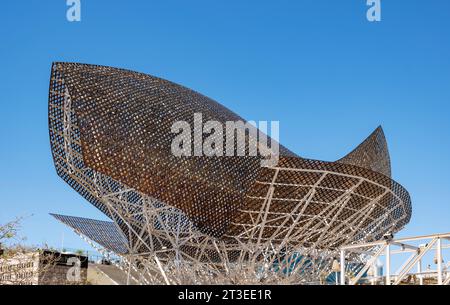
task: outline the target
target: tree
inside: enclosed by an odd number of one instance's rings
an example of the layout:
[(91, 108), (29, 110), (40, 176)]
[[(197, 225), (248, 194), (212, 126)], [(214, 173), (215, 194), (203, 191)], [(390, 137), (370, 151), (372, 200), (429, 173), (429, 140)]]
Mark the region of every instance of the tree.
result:
[(16, 219), (7, 223), (3, 225), (0, 224), (0, 244), (3, 244), (10, 241), (11, 240), (17, 238), (20, 227), (21, 222), (24, 218), (16, 218)]
[[(24, 246), (22, 243), (25, 239), (19, 236), (19, 233), (23, 219), (23, 217), (19, 217), (5, 224), (0, 224), (0, 284), (21, 285), (36, 283), (38, 279), (47, 273), (55, 264), (55, 257), (51, 254), (45, 253), (37, 248)], [(45, 266), (40, 262), (45, 259)]]

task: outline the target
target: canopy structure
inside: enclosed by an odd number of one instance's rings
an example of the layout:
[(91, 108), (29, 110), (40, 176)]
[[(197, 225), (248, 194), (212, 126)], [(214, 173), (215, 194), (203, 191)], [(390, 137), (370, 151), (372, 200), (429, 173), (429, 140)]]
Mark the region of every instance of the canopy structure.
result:
[[(49, 97), (49, 128), (53, 158), (57, 172), (67, 183), (112, 220), (127, 240), (127, 253), (135, 264), (148, 267), (149, 282), (190, 283), (280, 282), (298, 282), (317, 277), (329, 268), (339, 246), (373, 241), (388, 233), (395, 233), (410, 221), (411, 204), (408, 192), (391, 178), (390, 160), (384, 133), (380, 127), (349, 155), (335, 162), (304, 159), (282, 146), (279, 151), (279, 162), (275, 165), (261, 166), (262, 156), (206, 156), (178, 157), (171, 152), (171, 144), (175, 135), (171, 131), (174, 122), (184, 121), (191, 123), (195, 114), (201, 113), (205, 121), (213, 120), (224, 124), (244, 120), (218, 103), (192, 90), (165, 80), (140, 73), (108, 67), (70, 63), (53, 63)], [(260, 139), (246, 132), (246, 144)], [(194, 138), (194, 144), (204, 138)]]
[(127, 254), (128, 249), (127, 248), (128, 242), (121, 231), (119, 230), (114, 222), (97, 220), (85, 218), (70, 216), (55, 214), (50, 214), (57, 220), (73, 229), (77, 233), (96, 243), (104, 249), (120, 255)]

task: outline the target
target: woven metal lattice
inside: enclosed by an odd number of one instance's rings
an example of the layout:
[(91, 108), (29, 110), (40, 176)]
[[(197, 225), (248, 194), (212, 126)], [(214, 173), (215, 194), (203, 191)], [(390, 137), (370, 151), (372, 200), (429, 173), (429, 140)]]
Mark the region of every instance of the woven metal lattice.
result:
[(70, 227), (75, 231), (85, 236), (91, 240), (97, 243), (109, 251), (119, 254), (126, 254), (128, 250), (127, 246), (128, 242), (121, 231), (114, 222), (108, 221), (103, 221), (79, 217), (70, 216), (55, 214), (50, 214), (56, 219)]
[[(241, 269), (257, 262), (271, 266), (281, 261), (289, 253), (301, 253), (301, 259), (294, 269), (301, 269), (303, 264), (315, 262), (315, 275), (328, 266), (335, 250), (342, 244), (379, 239), (385, 233), (399, 231), (411, 218), (411, 202), (406, 190), (390, 178), (390, 160), (383, 131), (380, 127), (349, 155), (335, 162), (303, 159), (281, 146), (279, 163), (273, 166), (261, 167), (261, 156), (231, 157), (176, 157), (171, 152), (172, 135), (170, 126), (177, 121), (191, 122), (195, 113), (201, 113), (204, 121), (211, 120), (222, 122), (243, 120), (239, 116), (209, 98), (177, 84), (141, 73), (107, 67), (69, 63), (55, 63), (52, 68), (49, 99), (49, 124), (52, 153), (57, 172), (68, 184), (119, 225), (128, 243), (128, 253), (142, 253), (140, 264), (154, 267), (151, 257), (169, 268), (175, 260), (178, 270), (182, 261), (187, 261), (184, 277), (190, 272), (194, 278), (202, 270), (230, 271), (229, 261)], [(246, 143), (254, 140), (251, 134), (246, 134)]]

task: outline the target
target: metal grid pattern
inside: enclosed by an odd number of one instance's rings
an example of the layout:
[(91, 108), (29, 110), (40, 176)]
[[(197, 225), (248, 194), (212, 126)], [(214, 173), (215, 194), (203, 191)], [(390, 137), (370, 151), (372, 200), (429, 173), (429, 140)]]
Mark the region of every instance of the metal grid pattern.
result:
[(49, 126), (53, 157), (58, 174), (76, 190), (118, 224), (128, 241), (126, 260), (134, 268), (139, 265), (146, 283), (297, 283), (315, 279), (328, 270), (339, 245), (375, 240), (385, 233), (398, 231), (410, 220), (411, 205), (408, 193), (388, 176), (390, 172), (389, 157), (383, 133), (380, 128), (347, 157), (336, 163), (302, 159), (284, 148), (280, 147), (280, 161), (276, 167), (260, 168), (260, 157), (206, 157), (176, 158), (170, 154), (170, 125), (177, 120), (189, 121), (195, 113), (203, 113), (205, 120), (212, 119), (222, 122), (240, 120), (238, 116), (206, 97), (173, 83), (139, 73), (106, 67), (76, 64), (55, 63), (52, 68), (49, 102)]
[(79, 234), (83, 235), (93, 241), (97, 243), (109, 251), (122, 255), (127, 253), (127, 248), (128, 242), (121, 231), (114, 222), (108, 221), (103, 221), (77, 217), (55, 214), (50, 214), (56, 219), (70, 227)]
[[(236, 210), (241, 206), (244, 197), (259, 172), (261, 157), (256, 157), (178, 158), (171, 153), (171, 143), (174, 137), (171, 131), (172, 123), (179, 121), (193, 122), (194, 113), (201, 113), (204, 121), (213, 120), (224, 123), (228, 121), (244, 121), (240, 117), (214, 101), (189, 89), (155, 77), (129, 71), (97, 66), (59, 63), (53, 66), (51, 105), (59, 104), (64, 94), (68, 93), (73, 102), (72, 109), (77, 121), (80, 134), (80, 142), (76, 149), (82, 151), (83, 161), (87, 167), (112, 178), (184, 211), (202, 232), (218, 237), (224, 234)], [(282, 146), (281, 153), (287, 155), (294, 155)], [(201, 139), (195, 139), (194, 146), (205, 139)]]
[(409, 195), (400, 185), (383, 175), (372, 171), (344, 164), (282, 157), (276, 167), (264, 169), (247, 197), (246, 204), (235, 219), (227, 235), (250, 239), (255, 236), (255, 231), (259, 231), (259, 237), (273, 242), (288, 243), (293, 246), (303, 245), (311, 248), (334, 249), (343, 244), (362, 239), (376, 240), (389, 231), (396, 232), (410, 221), (411, 209)]
[(369, 137), (350, 153), (336, 162), (359, 166), (385, 175), (391, 178), (391, 173), (390, 158), (386, 139), (381, 127), (378, 127)]

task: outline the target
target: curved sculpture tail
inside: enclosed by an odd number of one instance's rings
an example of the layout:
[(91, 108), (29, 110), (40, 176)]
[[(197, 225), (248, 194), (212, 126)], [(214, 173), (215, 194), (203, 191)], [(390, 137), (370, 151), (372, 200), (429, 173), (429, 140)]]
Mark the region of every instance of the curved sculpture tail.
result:
[(375, 131), (350, 153), (336, 162), (353, 165), (372, 170), (385, 175), (391, 178), (391, 171), (390, 158), (386, 139), (382, 128), (380, 125)]

